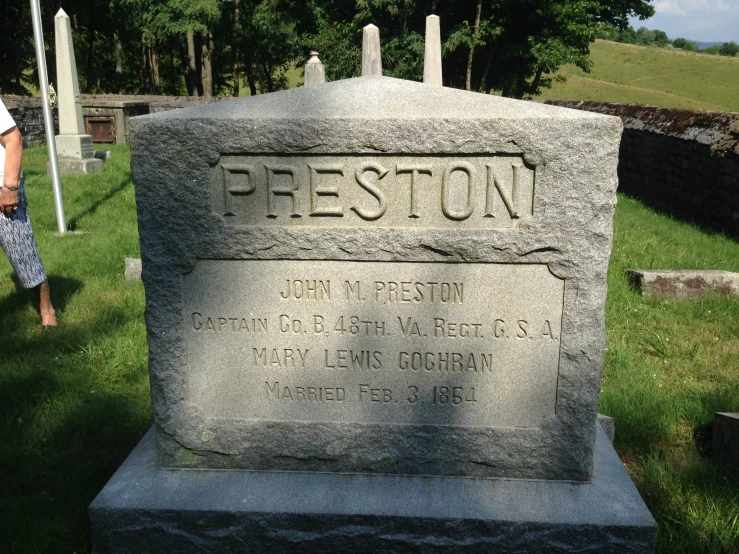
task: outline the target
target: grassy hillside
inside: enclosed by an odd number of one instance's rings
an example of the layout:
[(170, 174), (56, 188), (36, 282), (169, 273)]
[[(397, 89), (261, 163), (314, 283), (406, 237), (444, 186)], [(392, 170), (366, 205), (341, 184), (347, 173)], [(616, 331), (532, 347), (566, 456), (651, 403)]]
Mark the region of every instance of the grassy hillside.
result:
[(720, 111), (739, 111), (739, 58), (701, 54), (668, 49), (654, 48), (598, 40), (591, 46), (591, 55), (594, 65), (591, 73), (587, 74), (573, 66), (562, 67), (560, 73), (568, 78), (566, 83), (554, 83), (552, 89), (543, 91), (542, 99), (598, 100), (628, 103), (640, 103), (671, 107)]

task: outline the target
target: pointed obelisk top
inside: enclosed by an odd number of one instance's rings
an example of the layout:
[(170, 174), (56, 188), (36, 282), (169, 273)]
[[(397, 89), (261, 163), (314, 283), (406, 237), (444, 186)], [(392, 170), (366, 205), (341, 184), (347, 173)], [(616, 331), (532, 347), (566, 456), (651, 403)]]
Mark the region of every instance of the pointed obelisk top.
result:
[(362, 76), (377, 75), (382, 75), (381, 51), (379, 29), (374, 24), (369, 24), (363, 28), (362, 61)]
[(70, 17), (60, 8), (55, 17), (55, 40), (57, 79), (57, 89), (59, 120), (59, 135), (84, 135), (85, 133), (78, 79), (72, 36)]
[(424, 75), (423, 79), (424, 83), (437, 86), (442, 86), (441, 42), (440, 39), (440, 18), (435, 15), (429, 15), (426, 19), (425, 52), (424, 61)]

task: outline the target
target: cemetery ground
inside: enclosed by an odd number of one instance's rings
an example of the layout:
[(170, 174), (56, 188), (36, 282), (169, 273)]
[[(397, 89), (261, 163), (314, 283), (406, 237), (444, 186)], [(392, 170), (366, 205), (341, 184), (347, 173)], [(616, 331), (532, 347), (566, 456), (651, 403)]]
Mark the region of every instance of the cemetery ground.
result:
[[(0, 262), (0, 507), (0, 552), (90, 552), (87, 506), (150, 426), (150, 415), (143, 285), (123, 280), (125, 257), (139, 257), (134, 191), (130, 171), (130, 154), (127, 146), (104, 147), (114, 151), (102, 174), (63, 178), (65, 207), (70, 227), (82, 233), (57, 238), (51, 183), (45, 172), (46, 148), (27, 149), (24, 162), (31, 215), (61, 324), (57, 331), (43, 333), (28, 292), (20, 290), (7, 262)], [(621, 195), (616, 212), (614, 248), (610, 265), (607, 316), (608, 342), (599, 411), (616, 419), (616, 448), (659, 525), (658, 553), (739, 553), (739, 477), (735, 468), (721, 468), (710, 460), (710, 428), (716, 411), (739, 411), (739, 298), (718, 295), (701, 301), (671, 302), (643, 298), (627, 283), (626, 268), (722, 269), (739, 272), (739, 243), (656, 213), (635, 200)]]

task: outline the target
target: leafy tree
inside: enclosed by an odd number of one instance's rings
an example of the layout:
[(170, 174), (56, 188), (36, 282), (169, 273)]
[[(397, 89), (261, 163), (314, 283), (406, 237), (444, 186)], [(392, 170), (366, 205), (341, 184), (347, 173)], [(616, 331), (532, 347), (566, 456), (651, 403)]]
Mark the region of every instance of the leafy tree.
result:
[(713, 45), (703, 50), (704, 53), (711, 55), (718, 55), (720, 54), (720, 50), (719, 46)]
[(664, 31), (660, 30), (654, 30), (654, 44), (659, 47), (664, 47), (671, 43), (667, 35)]
[[(29, 1), (7, 0), (0, 0), (0, 92), (15, 94), (24, 94), (28, 91), (23, 81), (35, 74), (36, 63), (30, 6)], [(46, 18), (43, 22), (45, 26), (49, 27), (50, 19)]]
[(724, 43), (719, 50), (719, 54), (725, 56), (737, 56), (739, 53), (739, 44), (733, 41)]
[[(425, 19), (430, 12), (441, 16), (445, 84), (457, 87), (518, 97), (537, 94), (543, 87), (549, 87), (559, 66), (570, 63), (589, 70), (589, 45), (606, 25), (614, 36), (637, 34), (628, 25), (629, 15), (647, 19), (654, 11), (648, 0), (184, 0), (64, 0), (64, 7), (71, 17), (82, 92), (128, 92), (211, 95), (226, 92), (239, 94), (239, 82), (244, 76), (252, 94), (277, 90), (287, 86), (286, 72), (294, 65), (302, 66), (310, 49), (319, 49), (330, 79), (350, 77), (360, 73), (362, 27), (371, 22), (380, 27), (384, 74), (418, 81), (422, 78)], [(30, 11), (26, 0), (0, 0), (0, 54), (3, 64), (0, 91), (23, 91), (22, 78), (33, 74), (35, 63), (30, 35)], [(48, 53), (53, 60), (53, 16), (59, 5), (50, 0), (41, 0)], [(49, 63), (50, 77), (53, 82), (54, 65)]]
[(684, 38), (676, 38), (673, 42), (673, 46), (686, 51), (697, 52), (698, 50), (697, 44), (688, 40)]
[(616, 29), (616, 35), (614, 40), (617, 42), (632, 44), (636, 44), (638, 41), (637, 33), (630, 24), (626, 29), (620, 30)]
[(300, 37), (305, 47), (319, 49), (327, 71), (327, 77), (333, 79), (359, 75), (361, 55), (361, 27), (372, 21), (380, 28), (384, 74), (419, 80), (422, 76), (423, 37), (426, 14), (435, 13), (441, 17), (444, 80), (447, 85), (486, 92), (499, 91), (505, 96), (519, 97), (537, 94), (541, 88), (551, 86), (553, 75), (562, 64), (571, 63), (587, 71), (590, 67), (589, 48), (601, 25), (606, 24), (619, 31), (628, 29), (628, 17), (633, 14), (646, 19), (654, 13), (647, 0), (472, 0), (448, 2), (426, 0), (355, 0), (354, 4), (329, 0), (315, 0), (318, 16), (317, 31), (313, 35)]

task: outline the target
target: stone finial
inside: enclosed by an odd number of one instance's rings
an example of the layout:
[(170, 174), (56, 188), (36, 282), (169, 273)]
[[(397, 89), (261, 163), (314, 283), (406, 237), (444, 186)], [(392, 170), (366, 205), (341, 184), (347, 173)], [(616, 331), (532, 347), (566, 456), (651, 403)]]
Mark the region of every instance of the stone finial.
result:
[(362, 63), (362, 76), (377, 75), (382, 75), (381, 51), (379, 29), (374, 24), (370, 24), (363, 28)]
[(425, 50), (424, 63), (424, 71), (423, 82), (431, 85), (442, 86), (442, 73), (441, 52), (440, 29), (440, 18), (435, 15), (429, 15), (426, 19)]
[(318, 57), (318, 51), (311, 51), (309, 56), (311, 56), (305, 65), (304, 76), (304, 86), (307, 87), (325, 83), (326, 82), (325, 75), (325, 67)]
[(64, 135), (84, 135), (85, 131), (74, 50), (73, 45), (70, 17), (60, 8), (54, 19), (55, 23), (55, 42), (57, 77), (57, 95), (59, 118), (59, 134)]

